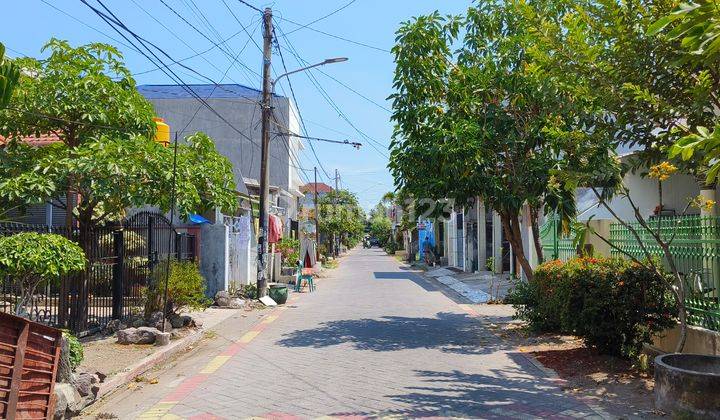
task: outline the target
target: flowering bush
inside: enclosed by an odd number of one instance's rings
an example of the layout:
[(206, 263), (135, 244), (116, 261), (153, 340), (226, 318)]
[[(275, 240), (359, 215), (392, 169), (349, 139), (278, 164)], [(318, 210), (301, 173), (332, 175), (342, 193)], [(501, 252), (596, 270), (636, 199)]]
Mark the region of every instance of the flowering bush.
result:
[(557, 260), (547, 262), (538, 267), (532, 281), (519, 283), (511, 297), (517, 311), (517, 317), (527, 321), (533, 330), (574, 334), (583, 338), (587, 345), (595, 347), (602, 353), (626, 356), (634, 356), (642, 349), (642, 344), (650, 341), (652, 335), (673, 326), (676, 308), (662, 279), (649, 270), (632, 262), (617, 258), (602, 258), (582, 257), (563, 262)]
[(298, 239), (290, 238), (283, 238), (276, 244), (276, 248), (282, 255), (282, 262), (284, 266), (295, 267), (300, 259), (300, 242)]

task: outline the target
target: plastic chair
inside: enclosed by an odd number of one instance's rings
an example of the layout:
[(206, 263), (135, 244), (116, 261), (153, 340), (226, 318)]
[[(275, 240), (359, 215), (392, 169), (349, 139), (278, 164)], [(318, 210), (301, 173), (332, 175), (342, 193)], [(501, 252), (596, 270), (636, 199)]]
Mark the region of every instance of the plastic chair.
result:
[(309, 287), (309, 291), (312, 292), (316, 289), (315, 288), (312, 274), (303, 274), (303, 268), (300, 263), (297, 268), (295, 291), (300, 292), (302, 288), (302, 283), (304, 279)]

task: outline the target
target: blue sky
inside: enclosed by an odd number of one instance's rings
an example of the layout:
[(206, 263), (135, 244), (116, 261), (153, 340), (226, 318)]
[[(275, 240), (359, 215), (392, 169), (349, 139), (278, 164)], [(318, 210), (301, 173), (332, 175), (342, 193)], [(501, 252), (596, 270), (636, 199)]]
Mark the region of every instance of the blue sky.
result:
[[(331, 177), (338, 168), (342, 186), (357, 193), (364, 208), (372, 208), (384, 193), (393, 189), (391, 176), (386, 168), (387, 147), (392, 131), (389, 112), (390, 104), (385, 98), (392, 92), (393, 60), (389, 51), (393, 45), (395, 32), (401, 21), (439, 9), (443, 13), (462, 13), (470, 1), (401, 0), (397, 1), (355, 0), (281, 0), (271, 3), (248, 0), (253, 6), (273, 8), (281, 48), (289, 71), (300, 66), (293, 50), (306, 62), (315, 63), (329, 57), (348, 56), (348, 62), (326, 66), (320, 69), (357, 92), (353, 92), (322, 73), (313, 72), (316, 80), (349, 122), (343, 118), (305, 74), (291, 76), (300, 111), (311, 136), (359, 141), (365, 145), (359, 151), (347, 146), (314, 142), (314, 146), (320, 161)], [(255, 43), (262, 45), (260, 14), (235, 0), (163, 0), (172, 8), (213, 41), (223, 40), (240, 31), (225, 44), (227, 53), (237, 56), (237, 63), (231, 66), (231, 58), (217, 48), (183, 63), (217, 82), (237, 83), (260, 88), (261, 55)], [(65, 39), (76, 45), (98, 41), (113, 44), (123, 52), (128, 67), (135, 73), (153, 70), (153, 65), (142, 55), (84, 25), (89, 25), (125, 43), (111, 28), (78, 0), (23, 0), (5, 4), (3, 24), (0, 28), (0, 41), (6, 44), (10, 56), (26, 55), (38, 57), (43, 44), (51, 37)], [(175, 59), (185, 58), (212, 47), (212, 43), (179, 18), (159, 0), (104, 0), (105, 4), (135, 32), (161, 47)], [(138, 84), (171, 83), (170, 79), (159, 70), (136, 75)], [(312, 180), (312, 168), (318, 164), (307, 144), (300, 158), (301, 167), (308, 169), (307, 179)], [(174, 67), (186, 83), (205, 83), (183, 69)], [(342, 11), (302, 29), (292, 22), (307, 24), (349, 3)], [(370, 48), (313, 31), (311, 28), (374, 47)], [(287, 82), (283, 82), (277, 87), (278, 94), (289, 93)], [(280, 56), (273, 55), (274, 69), (281, 72)], [(238, 23), (238, 19), (253, 36), (254, 44)], [(319, 170), (318, 180), (332, 184)], [(371, 138), (365, 138), (358, 130)]]

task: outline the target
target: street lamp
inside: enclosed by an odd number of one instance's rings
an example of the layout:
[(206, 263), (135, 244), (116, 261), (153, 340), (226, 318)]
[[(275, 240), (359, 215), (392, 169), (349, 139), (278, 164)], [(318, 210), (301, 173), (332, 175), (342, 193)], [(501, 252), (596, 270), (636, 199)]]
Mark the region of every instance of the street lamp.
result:
[(275, 85), (280, 78), (289, 76), (289, 75), (304, 71), (313, 68), (325, 65), (343, 62), (348, 61), (348, 57), (337, 57), (333, 58), (328, 58), (321, 62), (304, 67), (282, 74), (278, 76), (271, 82), (272, 87), (272, 91), (274, 94)]

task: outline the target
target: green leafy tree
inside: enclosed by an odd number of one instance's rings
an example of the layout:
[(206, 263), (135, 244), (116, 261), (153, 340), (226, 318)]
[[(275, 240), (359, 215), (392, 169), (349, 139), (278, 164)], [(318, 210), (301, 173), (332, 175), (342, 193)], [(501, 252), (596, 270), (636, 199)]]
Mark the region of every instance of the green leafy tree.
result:
[(330, 241), (328, 248), (334, 254), (334, 244), (337, 237), (345, 245), (349, 247), (355, 246), (360, 240), (364, 232), (365, 220), (365, 215), (362, 209), (359, 205), (357, 198), (354, 194), (346, 190), (339, 190), (330, 192), (318, 200), (319, 215), (318, 222), (320, 231), (328, 235)]
[[(137, 91), (131, 74), (122, 61), (120, 53), (112, 46), (96, 43), (74, 48), (65, 41), (51, 39), (42, 50), (50, 50), (50, 55), (45, 59), (24, 58), (16, 60), (23, 73), (8, 108), (0, 114), (0, 134), (12, 138), (30, 135), (56, 135), (65, 147), (58, 159), (73, 160), (79, 148), (103, 136), (122, 139), (128, 139), (134, 135), (143, 135), (151, 139), (155, 131), (152, 106)], [(14, 193), (26, 202), (46, 199), (33, 194), (24, 197), (25, 192), (33, 193), (52, 183), (55, 190), (64, 192), (65, 204), (51, 196), (50, 202), (55, 206), (66, 210), (66, 226), (71, 227), (76, 203), (74, 198), (78, 191), (74, 173), (70, 172), (62, 179), (52, 179), (39, 186), (30, 186)]]
[[(63, 192), (69, 178), (73, 180), (73, 189), (83, 197), (75, 210), (80, 227), (80, 243), (87, 249), (90, 239), (89, 234), (93, 227), (122, 217), (129, 206), (156, 205), (166, 212), (171, 206), (173, 148), (167, 148), (143, 136), (135, 135), (123, 139), (104, 135), (98, 139), (90, 140), (72, 150), (63, 142), (37, 148), (16, 142), (0, 151), (0, 194), (10, 200), (30, 203), (50, 200)], [(183, 217), (217, 207), (229, 212), (236, 207), (231, 163), (217, 152), (211, 139), (206, 134), (198, 133), (188, 137), (186, 144), (178, 145), (176, 186), (178, 212)]]
[[(631, 148), (635, 151), (629, 165), (632, 170), (644, 170), (667, 159), (667, 149), (688, 133), (689, 127), (701, 126), (711, 127), (716, 119), (714, 110), (720, 103), (716, 88), (720, 82), (720, 74), (711, 66), (703, 66), (700, 61), (689, 59), (694, 52), (683, 51), (676, 32), (657, 37), (657, 32), (663, 28), (663, 23), (652, 25), (671, 13), (678, 3), (673, 1), (632, 0), (628, 1), (593, 2), (583, 1), (565, 11), (557, 30), (542, 33), (553, 52), (544, 64), (550, 73), (562, 80), (573, 92), (573, 102), (582, 104), (585, 110), (574, 124), (598, 144), (604, 144), (608, 149)], [(679, 156), (673, 163), (683, 172), (695, 176), (702, 185), (706, 167), (702, 159), (681, 160)]]
[(381, 248), (387, 244), (393, 240), (392, 235), (392, 221), (384, 214), (377, 214), (370, 218), (370, 231), (371, 235), (379, 240)]
[[(692, 75), (697, 81), (703, 95), (698, 98), (700, 107), (704, 100), (706, 108), (716, 110), (720, 105), (720, 98), (716, 88), (720, 79), (717, 68), (720, 61), (720, 22), (718, 18), (719, 3), (714, 0), (682, 3), (669, 14), (659, 19), (648, 28), (648, 33), (667, 41), (676, 43), (678, 56), (677, 65), (694, 68)], [(700, 159), (708, 168), (706, 179), (706, 184), (715, 186), (720, 168), (720, 118), (713, 112), (713, 118), (709, 118), (695, 126), (684, 125), (680, 126), (685, 135), (670, 148), (669, 157), (674, 158), (681, 158), (686, 161)]]
[(15, 87), (16, 86), (20, 76), (20, 70), (14, 63), (5, 56), (5, 46), (0, 42), (0, 109), (4, 108), (9, 103)]
[(0, 238), (0, 274), (7, 276), (20, 292), (15, 307), (16, 315), (21, 316), (28, 315), (25, 311), (39, 285), (45, 282), (58, 280), (61, 276), (83, 270), (86, 265), (85, 255), (78, 245), (63, 237), (55, 234), (43, 234), (32, 232), (26, 232)]
[[(53, 39), (44, 47), (52, 53), (45, 60), (23, 59), (17, 61), (25, 70), (9, 108), (0, 114), (0, 131), (11, 139), (26, 135), (56, 134), (61, 141), (48, 146), (36, 148), (14, 141), (0, 151), (0, 196), (11, 202), (30, 204), (48, 202), (67, 211), (67, 224), (71, 227), (73, 217), (78, 221), (81, 245), (87, 250), (90, 232), (94, 226), (122, 217), (127, 207), (149, 204), (168, 210), (171, 204), (173, 148), (165, 148), (153, 140), (155, 129), (152, 106), (136, 89), (135, 83), (117, 51), (109, 45), (94, 44), (73, 48), (66, 42)], [(188, 137), (178, 148), (177, 163), (177, 198), (179, 213), (183, 216), (217, 207), (230, 212), (236, 207), (232, 169), (229, 161), (217, 152), (211, 139), (206, 134), (198, 133)], [(78, 203), (72, 198), (76, 195), (83, 197)], [(65, 204), (56, 198), (66, 195)]]
[(542, 248), (539, 243), (538, 219), (544, 205), (564, 206), (562, 215), (574, 213), (573, 199), (558, 195), (547, 187), (552, 171), (585, 149), (568, 141), (566, 120), (572, 116), (564, 86), (538, 66), (550, 54), (545, 38), (537, 36), (538, 28), (554, 20), (558, 13), (551, 3), (485, 2), (470, 8), (465, 17), (441, 16), (438, 12), (401, 24), (393, 51), (396, 61), (393, 119), (397, 125), (392, 144), (390, 168), (400, 189), (419, 199), (453, 199), (459, 208), (471, 203), (479, 195), (487, 207), (499, 213), (504, 231), (526, 276), (532, 278), (532, 268), (523, 246), (519, 217), (524, 205), (529, 206), (531, 216), (529, 221), (536, 233), (535, 250), (542, 261)]
[[(15, 87), (16, 86), (20, 76), (20, 70), (15, 64), (4, 55), (5, 51), (4, 45), (0, 42), (0, 109), (5, 108), (9, 102)], [(10, 205), (4, 203), (4, 199), (0, 198), (0, 218), (2, 218), (7, 212)]]

